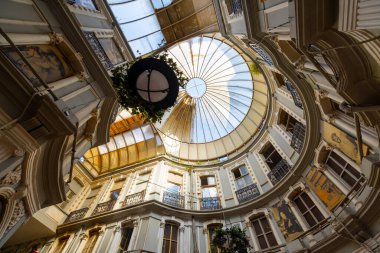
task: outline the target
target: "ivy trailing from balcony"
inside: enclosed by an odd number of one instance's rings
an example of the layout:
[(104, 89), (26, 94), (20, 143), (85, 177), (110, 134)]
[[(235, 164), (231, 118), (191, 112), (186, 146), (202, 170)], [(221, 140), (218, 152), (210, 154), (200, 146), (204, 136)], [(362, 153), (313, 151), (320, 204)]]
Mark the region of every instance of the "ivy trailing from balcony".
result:
[[(136, 60), (128, 62), (117, 67), (112, 70), (112, 77), (113, 85), (115, 89), (118, 94), (118, 99), (120, 104), (125, 108), (129, 108), (132, 114), (141, 114), (145, 118), (149, 119), (153, 123), (160, 122), (166, 110), (167, 109), (156, 110), (154, 106), (150, 103), (140, 98), (133, 89), (128, 83), (128, 71), (134, 63), (140, 60), (142, 58), (137, 58)], [(176, 62), (171, 58), (165, 50), (163, 53), (153, 56), (153, 57), (163, 61), (173, 70), (178, 80), (179, 85), (184, 89), (186, 82), (187, 84), (188, 78), (184, 74), (178, 67)]]
[(220, 249), (221, 253), (247, 253), (247, 249), (253, 248), (249, 245), (249, 241), (247, 237), (246, 236), (246, 231), (237, 226), (233, 226), (230, 228), (225, 228), (227, 229), (220, 228), (216, 229), (215, 232), (212, 242), (213, 245), (219, 249)]

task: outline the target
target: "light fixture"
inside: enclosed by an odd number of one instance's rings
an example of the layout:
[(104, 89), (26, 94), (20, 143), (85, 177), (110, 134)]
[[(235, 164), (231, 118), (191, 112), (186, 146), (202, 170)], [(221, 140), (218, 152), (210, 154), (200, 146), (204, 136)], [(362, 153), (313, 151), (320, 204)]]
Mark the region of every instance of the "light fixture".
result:
[(137, 61), (128, 71), (128, 82), (130, 86), (143, 101), (151, 105), (154, 110), (158, 110), (165, 109), (172, 106), (174, 104), (179, 92), (179, 84), (175, 73), (164, 61), (154, 58), (147, 58)]

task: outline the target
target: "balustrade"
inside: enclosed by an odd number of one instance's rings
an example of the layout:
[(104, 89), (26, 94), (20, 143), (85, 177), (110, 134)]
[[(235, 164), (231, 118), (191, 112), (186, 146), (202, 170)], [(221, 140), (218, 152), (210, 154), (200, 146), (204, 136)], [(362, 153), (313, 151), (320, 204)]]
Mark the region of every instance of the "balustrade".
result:
[(104, 212), (111, 211), (113, 208), (116, 202), (116, 200), (109, 200), (111, 201), (104, 202), (97, 205), (92, 214), (93, 215), (99, 214)]
[(104, 67), (108, 70), (114, 67), (112, 63), (106, 54), (103, 48), (97, 38), (94, 32), (84, 32), (84, 34), (87, 39), (93, 50)]
[(288, 173), (290, 165), (289, 167), (289, 165), (285, 159), (283, 159), (274, 166), (272, 170), (268, 173), (268, 177), (271, 181), (274, 186), (276, 184)]
[(297, 122), (294, 126), (291, 142), (290, 146), (291, 145), (297, 153), (301, 153), (304, 141), (305, 135), (305, 126), (301, 123)]
[(122, 203), (122, 207), (124, 207), (134, 205), (143, 202), (145, 197), (145, 190), (143, 191), (126, 196), (124, 201)]
[(184, 196), (179, 194), (180, 193), (174, 193), (166, 191), (163, 194), (163, 203), (180, 208), (184, 208), (185, 198)]
[(285, 80), (285, 84), (289, 92), (290, 92), (293, 99), (295, 105), (300, 108), (303, 109), (302, 101), (297, 91), (293, 85), (289, 80)]
[(65, 223), (71, 222), (82, 219), (86, 214), (88, 212), (88, 208), (84, 208), (77, 210), (73, 211), (70, 213), (65, 221)]
[(203, 210), (210, 210), (221, 209), (222, 207), (220, 203), (220, 201), (219, 197), (205, 197), (200, 199), (200, 209)]
[(259, 190), (258, 189), (257, 184), (254, 183), (239, 190), (238, 190), (235, 192), (239, 203), (242, 203), (253, 199), (259, 196), (260, 194)]

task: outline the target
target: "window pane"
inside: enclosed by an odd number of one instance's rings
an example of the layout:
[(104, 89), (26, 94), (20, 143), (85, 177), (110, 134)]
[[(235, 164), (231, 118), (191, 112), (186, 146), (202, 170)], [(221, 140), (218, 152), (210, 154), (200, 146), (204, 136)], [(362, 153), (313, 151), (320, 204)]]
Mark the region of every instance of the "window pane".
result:
[(202, 189), (202, 196), (203, 198), (208, 197), (217, 197), (217, 191), (215, 187), (210, 187)]
[(257, 238), (259, 242), (260, 247), (261, 249), (265, 249), (269, 247), (268, 246), (264, 236), (258, 236)]
[(263, 233), (258, 220), (254, 220), (256, 221), (253, 221), (253, 225), (256, 235), (261, 235)]
[(163, 253), (170, 253), (170, 242), (165, 240), (163, 242)]
[(324, 218), (324, 217), (320, 211), (317, 207), (313, 207), (315, 208), (312, 208), (311, 212), (312, 212), (318, 221), (319, 222), (323, 220)]
[(237, 188), (240, 189), (244, 188), (246, 186), (245, 183), (244, 178), (239, 178), (241, 179), (236, 180)]
[(312, 216), (310, 212), (308, 212), (304, 214), (304, 217), (310, 227), (314, 227), (312, 226), (316, 225), (316, 222)]
[(215, 177), (207, 177), (208, 183), (208, 185), (215, 185), (216, 184), (215, 179)]
[(336, 162), (343, 166), (346, 164), (346, 161), (341, 157), (337, 154), (335, 152), (331, 151), (330, 156), (334, 158), (335, 161), (336, 159)]
[(342, 168), (335, 162), (331, 159), (330, 158), (327, 162), (327, 163), (332, 170), (339, 175), (341, 174), (342, 170)]
[(179, 193), (181, 188), (180, 186), (172, 183), (167, 183), (167, 185), (166, 190), (170, 192), (177, 193)]
[(356, 170), (356, 169), (349, 164), (347, 164), (346, 170), (348, 170), (352, 175), (356, 177), (356, 179), (360, 178), (360, 172)]
[(268, 240), (270, 246), (272, 247), (277, 245), (277, 241), (276, 240), (273, 233), (270, 233), (265, 236), (267, 236), (267, 240)]
[(241, 175), (245, 175), (248, 174), (248, 168), (247, 170), (246, 166), (241, 166), (240, 169)]
[(294, 201), (298, 208), (301, 212), (302, 213), (303, 213), (307, 210), (305, 206), (299, 197), (294, 200)]
[(265, 232), (267, 232), (271, 231), (271, 228), (267, 219), (268, 218), (263, 218), (262, 220), (261, 218), (261, 223), (263, 228)]
[(236, 169), (234, 170), (233, 171), (233, 172), (235, 179), (240, 177), (241, 175), (240, 171), (238, 170), (240, 169)]
[(173, 241), (177, 241), (178, 239), (178, 226), (174, 225), (172, 225), (172, 235), (171, 240)]
[(169, 224), (165, 224), (164, 234), (164, 238), (166, 239), (170, 239), (171, 227), (171, 225)]
[(171, 244), (171, 252), (169, 253), (177, 253), (177, 243), (172, 241)]
[(200, 178), (201, 182), (201, 186), (207, 186), (208, 184), (207, 177), (202, 177)]
[(342, 174), (342, 178), (349, 186), (353, 187), (356, 182), (356, 181), (352, 176), (345, 172)]
[(307, 193), (302, 193), (300, 197), (304, 200), (305, 203), (309, 208), (315, 205), (313, 201), (311, 199)]
[(252, 184), (253, 183), (252, 179), (250, 175), (246, 175), (244, 178), (246, 185), (247, 186)]

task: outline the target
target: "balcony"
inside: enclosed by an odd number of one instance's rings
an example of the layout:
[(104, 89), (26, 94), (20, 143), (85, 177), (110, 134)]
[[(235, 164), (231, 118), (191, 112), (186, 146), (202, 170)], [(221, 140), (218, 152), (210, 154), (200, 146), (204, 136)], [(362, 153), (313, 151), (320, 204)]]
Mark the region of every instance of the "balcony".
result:
[(112, 63), (106, 54), (103, 48), (97, 38), (94, 32), (84, 32), (84, 34), (90, 45), (100, 61), (106, 70), (109, 70), (114, 67)]
[(111, 201), (104, 202), (97, 205), (92, 214), (93, 215), (95, 215), (109, 211), (111, 211), (113, 208), (116, 202), (116, 200), (109, 200)]
[(241, 15), (243, 12), (243, 8), (242, 1), (240, 0), (227, 0), (226, 2), (227, 6), (229, 6), (231, 8), (230, 13), (231, 11), (230, 15), (237, 16)]
[(200, 201), (200, 209), (203, 210), (212, 210), (221, 209), (222, 207), (220, 203), (220, 201), (219, 197), (207, 197), (205, 198), (201, 198)]
[(301, 153), (304, 141), (305, 135), (305, 126), (302, 124), (298, 122), (297, 122), (294, 127), (290, 146), (291, 145), (297, 153)]
[(297, 91), (293, 85), (289, 80), (285, 79), (284, 81), (287, 88), (289, 92), (290, 92), (293, 99), (295, 105), (300, 108), (303, 109), (303, 106), (302, 101)]
[(145, 197), (145, 190), (143, 191), (126, 196), (125, 200), (122, 203), (122, 207), (124, 207), (138, 204), (143, 202)]
[(87, 208), (81, 208), (83, 209), (76, 210), (70, 213), (66, 220), (65, 219), (65, 223), (67, 223), (82, 219), (85, 216), (89, 209)]
[(254, 183), (241, 189), (236, 191), (235, 193), (239, 202), (239, 203), (243, 203), (247, 201), (251, 200), (259, 196), (260, 194), (259, 190), (258, 189), (257, 184)]
[(286, 160), (283, 159), (275, 165), (271, 171), (267, 174), (273, 185), (277, 184), (288, 172), (290, 167)]
[(177, 193), (167, 192), (169, 191), (164, 191), (163, 196), (163, 203), (176, 207), (180, 208), (184, 208), (185, 201), (185, 197), (184, 196)]

